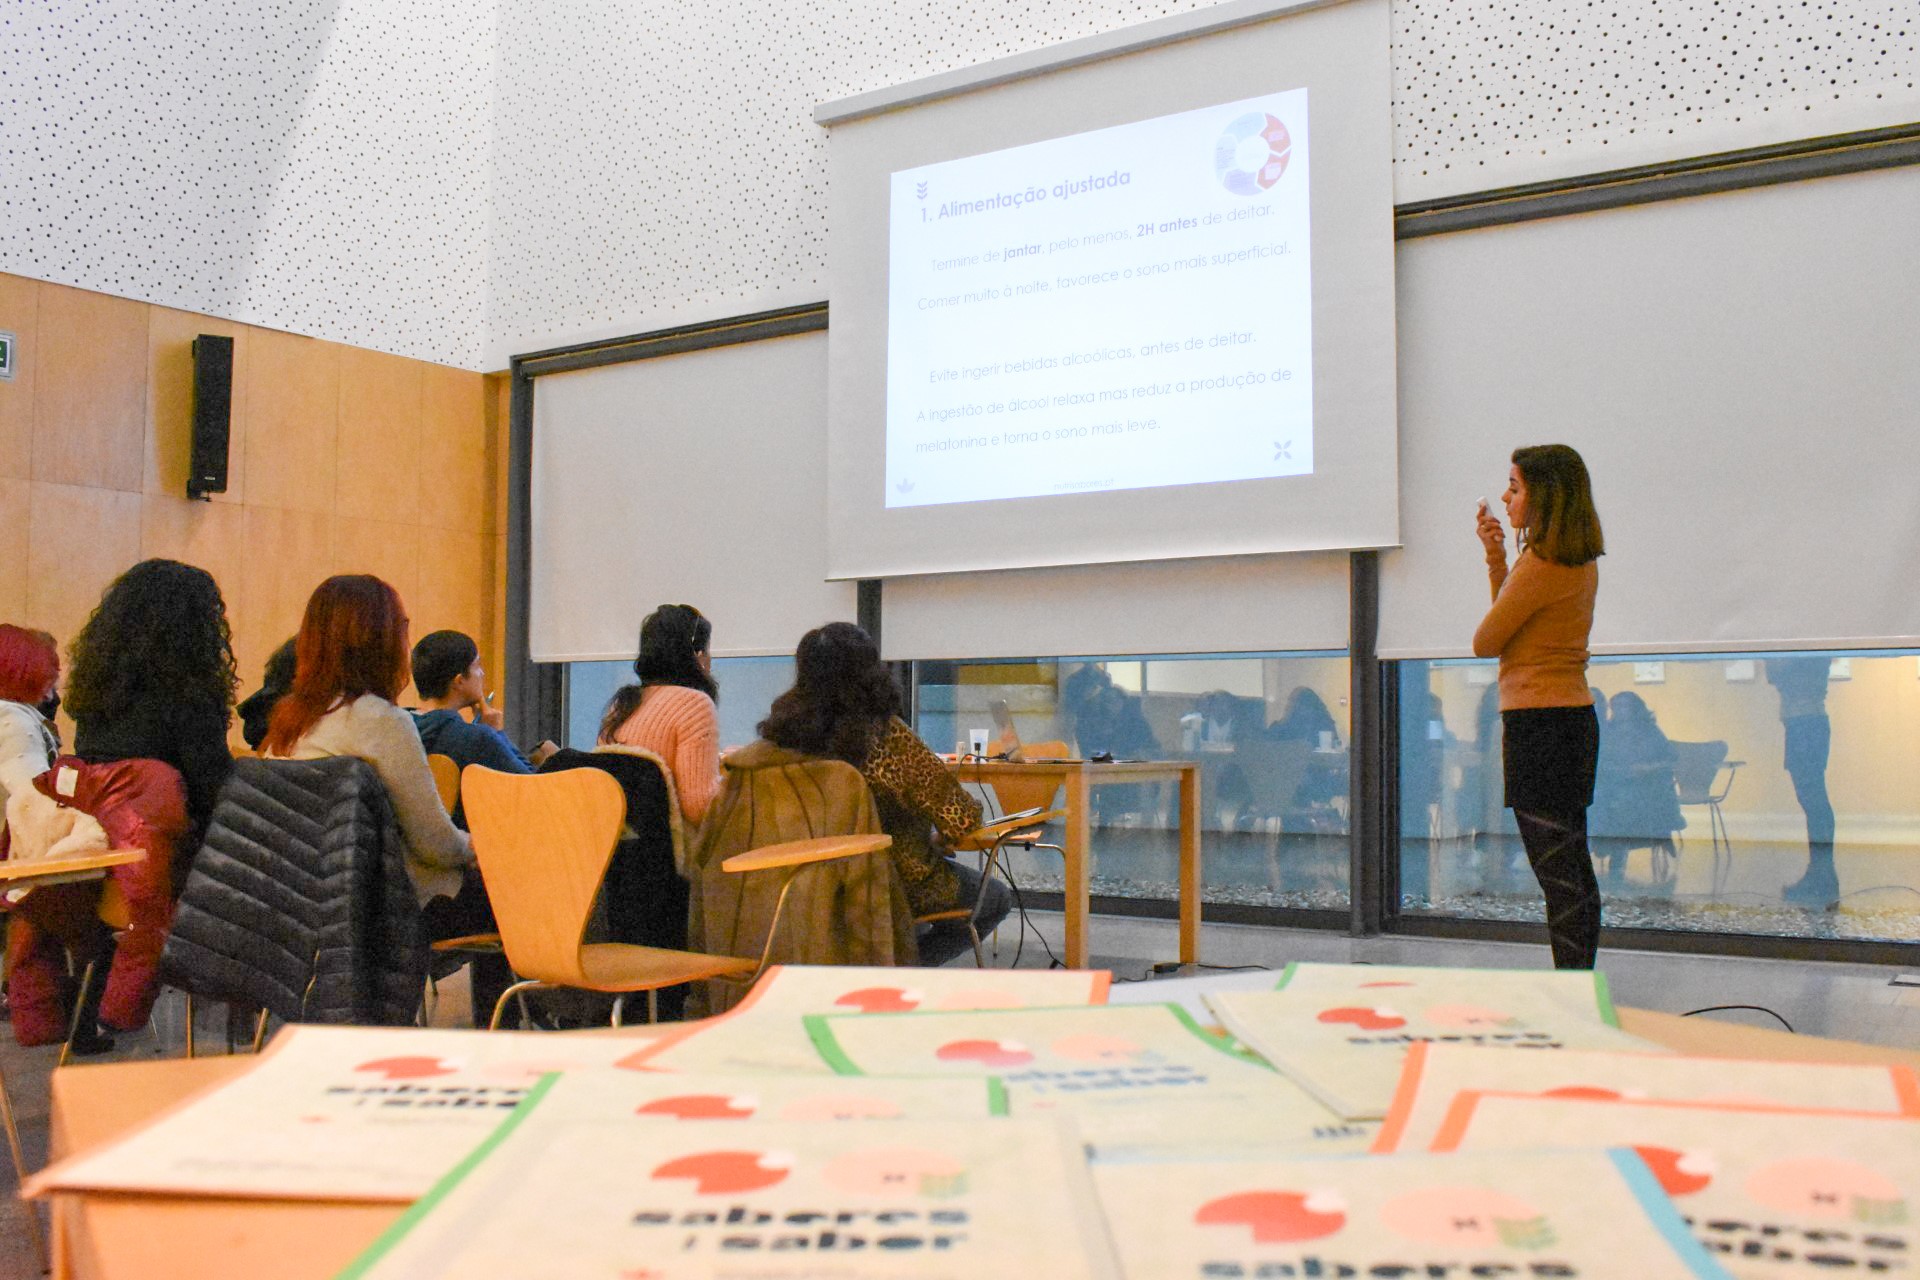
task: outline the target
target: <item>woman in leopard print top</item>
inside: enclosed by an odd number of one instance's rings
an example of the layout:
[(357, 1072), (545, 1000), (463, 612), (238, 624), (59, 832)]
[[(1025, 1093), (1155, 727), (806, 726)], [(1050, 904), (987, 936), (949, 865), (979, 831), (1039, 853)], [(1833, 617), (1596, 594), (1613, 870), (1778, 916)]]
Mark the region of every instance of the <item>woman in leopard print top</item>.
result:
[[(898, 716), (898, 691), (872, 640), (862, 628), (846, 623), (831, 623), (808, 633), (797, 648), (797, 684), (775, 701), (767, 719), (758, 726), (761, 737), (784, 748), (845, 760), (861, 770), (873, 792), (884, 830), (893, 838), (892, 858), (915, 917), (980, 904), (976, 925), (984, 937), (1011, 907), (1011, 894), (999, 880), (983, 882), (978, 872), (945, 856), (940, 844), (954, 843), (981, 824), (981, 805), (961, 788), (940, 760)], [(964, 921), (941, 921), (923, 930), (919, 939), (921, 964), (939, 965), (970, 946)]]

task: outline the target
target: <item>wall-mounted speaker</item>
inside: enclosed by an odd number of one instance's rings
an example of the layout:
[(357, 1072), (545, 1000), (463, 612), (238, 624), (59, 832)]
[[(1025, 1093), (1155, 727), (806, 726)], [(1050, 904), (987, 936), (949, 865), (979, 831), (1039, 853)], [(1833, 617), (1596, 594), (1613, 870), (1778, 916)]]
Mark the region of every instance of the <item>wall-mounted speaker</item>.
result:
[(194, 365), (193, 422), (190, 469), (186, 496), (200, 499), (227, 489), (234, 340), (229, 337), (201, 334), (191, 343)]

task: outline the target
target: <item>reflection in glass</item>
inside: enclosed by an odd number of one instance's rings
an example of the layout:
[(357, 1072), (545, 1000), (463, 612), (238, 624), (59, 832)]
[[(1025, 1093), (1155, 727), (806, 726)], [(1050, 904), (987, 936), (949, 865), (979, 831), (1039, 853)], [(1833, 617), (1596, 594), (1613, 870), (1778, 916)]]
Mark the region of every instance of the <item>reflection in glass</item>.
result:
[[(1198, 761), (1200, 767), (1203, 838), (1203, 896), (1212, 903), (1346, 910), (1348, 889), (1348, 660), (1342, 654), (1034, 659), (916, 663), (915, 729), (934, 748), (964, 751), (972, 734), (983, 734), (997, 753), (1010, 743), (1060, 743), (1072, 757)], [(1092, 792), (1093, 892), (1097, 895), (1176, 900), (1178, 794), (1171, 784), (1097, 786)], [(1011, 868), (1021, 888), (1061, 889), (1059, 858), (1040, 852), (1015, 858)]]
[[(757, 724), (765, 717), (775, 697), (792, 685), (795, 673), (792, 656), (713, 658), (711, 672), (720, 690), (717, 709), (722, 749), (744, 745), (757, 738)], [(567, 746), (583, 750), (594, 748), (600, 720), (615, 690), (634, 679), (630, 661), (576, 662), (568, 665), (566, 700)]]
[[(1920, 796), (1912, 782), (1920, 773), (1920, 687), (1913, 653), (1849, 653), (1597, 657), (1588, 668), (1602, 729), (1598, 776), (1588, 823), (1610, 927), (1898, 940), (1920, 937)], [(1497, 691), (1491, 662), (1400, 662), (1400, 893), (1403, 912), (1487, 919), (1539, 920), (1542, 907), (1502, 797)]]

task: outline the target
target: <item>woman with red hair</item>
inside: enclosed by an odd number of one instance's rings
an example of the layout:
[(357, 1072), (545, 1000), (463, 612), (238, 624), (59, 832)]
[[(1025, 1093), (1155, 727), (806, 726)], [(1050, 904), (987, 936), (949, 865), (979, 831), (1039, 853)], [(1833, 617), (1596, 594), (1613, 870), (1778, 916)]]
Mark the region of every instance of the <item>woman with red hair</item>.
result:
[(9, 795), (30, 787), (32, 779), (47, 770), (57, 751), (57, 741), (40, 708), (53, 697), (59, 673), (58, 651), (48, 635), (9, 624), (0, 624), (0, 833), (5, 830), (5, 806)]
[(369, 575), (342, 575), (327, 579), (312, 593), (295, 644), (296, 670), (292, 687), (276, 704), (262, 748), (265, 755), (299, 760), (351, 755), (368, 761), (385, 786), (407, 848), (408, 867), (420, 902), (459, 895), (473, 859), (467, 835), (454, 826), (440, 801), (421, 741), (409, 714), (394, 703), (409, 679), (409, 622), (397, 591), (383, 580)]

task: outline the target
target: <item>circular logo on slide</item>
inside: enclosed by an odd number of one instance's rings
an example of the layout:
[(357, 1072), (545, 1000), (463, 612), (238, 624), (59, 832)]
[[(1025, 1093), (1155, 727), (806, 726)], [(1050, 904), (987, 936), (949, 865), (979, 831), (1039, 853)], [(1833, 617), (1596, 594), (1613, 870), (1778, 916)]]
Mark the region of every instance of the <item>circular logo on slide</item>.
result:
[(1229, 124), (1216, 143), (1215, 156), (1216, 173), (1227, 190), (1237, 195), (1256, 196), (1274, 186), (1285, 172), (1291, 152), (1291, 138), (1285, 126), (1271, 114), (1252, 111)]

